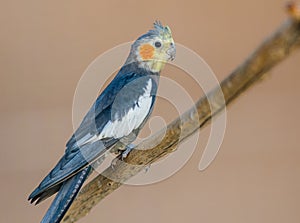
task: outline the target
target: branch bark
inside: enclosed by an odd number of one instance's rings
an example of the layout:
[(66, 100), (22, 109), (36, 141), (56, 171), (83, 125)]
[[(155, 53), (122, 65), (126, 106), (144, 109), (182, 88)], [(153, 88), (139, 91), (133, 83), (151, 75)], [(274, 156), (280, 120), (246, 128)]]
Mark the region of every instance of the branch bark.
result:
[[(291, 52), (300, 46), (300, 9), (294, 4), (290, 4), (286, 7), (289, 14), (288, 20), (282, 25), (269, 37), (238, 67), (225, 79), (221, 83), (221, 89), (218, 87), (211, 91), (207, 97), (200, 98), (195, 105), (195, 107), (189, 110), (168, 125), (167, 128), (160, 131), (138, 145), (128, 156), (123, 163), (119, 158), (115, 163), (114, 168), (110, 167), (105, 170), (84, 187), (81, 191), (64, 218), (63, 222), (74, 222), (88, 214), (92, 208), (104, 198), (122, 185), (121, 184), (136, 174), (148, 165), (176, 150), (176, 146), (183, 140), (187, 138), (197, 130), (207, 125), (211, 119), (227, 105), (237, 98), (245, 91), (262, 79), (263, 75), (280, 62), (289, 56)], [(213, 101), (213, 106), (209, 105), (209, 101)], [(224, 99), (226, 104), (223, 103)]]

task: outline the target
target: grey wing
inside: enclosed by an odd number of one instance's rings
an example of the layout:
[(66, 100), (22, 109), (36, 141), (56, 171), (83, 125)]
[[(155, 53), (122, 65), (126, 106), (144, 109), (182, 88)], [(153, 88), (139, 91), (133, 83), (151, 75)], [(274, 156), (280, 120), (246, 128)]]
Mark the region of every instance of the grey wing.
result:
[(115, 98), (128, 83), (133, 79), (136, 74), (134, 73), (129, 73), (122, 75), (116, 76), (112, 81), (98, 97), (86, 115), (78, 128), (67, 143), (66, 145), (67, 149), (71, 149), (79, 144), (79, 145), (83, 144), (88, 141), (93, 137), (101, 132), (103, 128), (107, 123), (113, 116), (111, 109), (113, 104), (115, 103)]
[[(66, 145), (68, 149), (72, 149), (73, 147), (80, 146), (89, 141), (93, 140), (93, 137), (98, 136), (102, 134), (101, 138), (120, 138), (126, 135), (139, 126), (139, 125), (146, 117), (146, 115), (152, 106), (155, 96), (157, 88), (157, 83), (148, 75), (132, 73), (120, 75), (118, 75), (107, 87), (97, 99), (85, 117), (80, 125)], [(132, 127), (127, 125), (133, 123)], [(124, 121), (122, 124), (121, 120)]]

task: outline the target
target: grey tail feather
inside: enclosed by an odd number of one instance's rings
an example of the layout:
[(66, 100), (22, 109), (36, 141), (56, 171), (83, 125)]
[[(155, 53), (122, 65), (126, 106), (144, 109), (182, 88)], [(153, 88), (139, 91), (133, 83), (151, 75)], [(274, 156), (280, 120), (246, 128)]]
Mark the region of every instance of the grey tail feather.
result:
[(89, 174), (91, 170), (91, 166), (88, 166), (63, 183), (58, 193), (47, 211), (41, 222), (42, 223), (59, 223), (62, 219), (72, 203)]

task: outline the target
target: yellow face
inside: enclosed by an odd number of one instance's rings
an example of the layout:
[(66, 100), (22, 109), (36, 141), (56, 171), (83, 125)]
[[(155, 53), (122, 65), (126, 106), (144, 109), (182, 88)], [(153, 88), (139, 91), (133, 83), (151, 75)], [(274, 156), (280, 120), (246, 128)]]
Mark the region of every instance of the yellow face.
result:
[(170, 36), (155, 37), (151, 39), (149, 39), (143, 43), (141, 43), (138, 49), (138, 52), (139, 60), (144, 62), (143, 64), (149, 69), (153, 72), (159, 72), (164, 66), (166, 62), (174, 59), (176, 51), (174, 42), (173, 38), (169, 35)]

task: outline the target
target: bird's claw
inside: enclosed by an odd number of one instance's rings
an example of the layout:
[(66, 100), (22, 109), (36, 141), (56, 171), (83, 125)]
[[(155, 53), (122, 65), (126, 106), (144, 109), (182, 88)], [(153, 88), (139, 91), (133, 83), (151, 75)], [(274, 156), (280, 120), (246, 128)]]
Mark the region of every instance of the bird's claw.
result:
[(115, 170), (115, 166), (117, 165), (119, 159), (123, 160), (122, 161), (127, 157), (131, 150), (133, 150), (134, 147), (136, 147), (132, 144), (130, 144), (126, 146), (125, 149), (126, 150), (118, 149), (119, 156), (112, 160), (111, 164), (111, 168), (114, 170)]
[(121, 160), (124, 160), (128, 155), (134, 148), (135, 146), (132, 144), (127, 145), (125, 148), (126, 148), (123, 152), (122, 150), (121, 156)]

